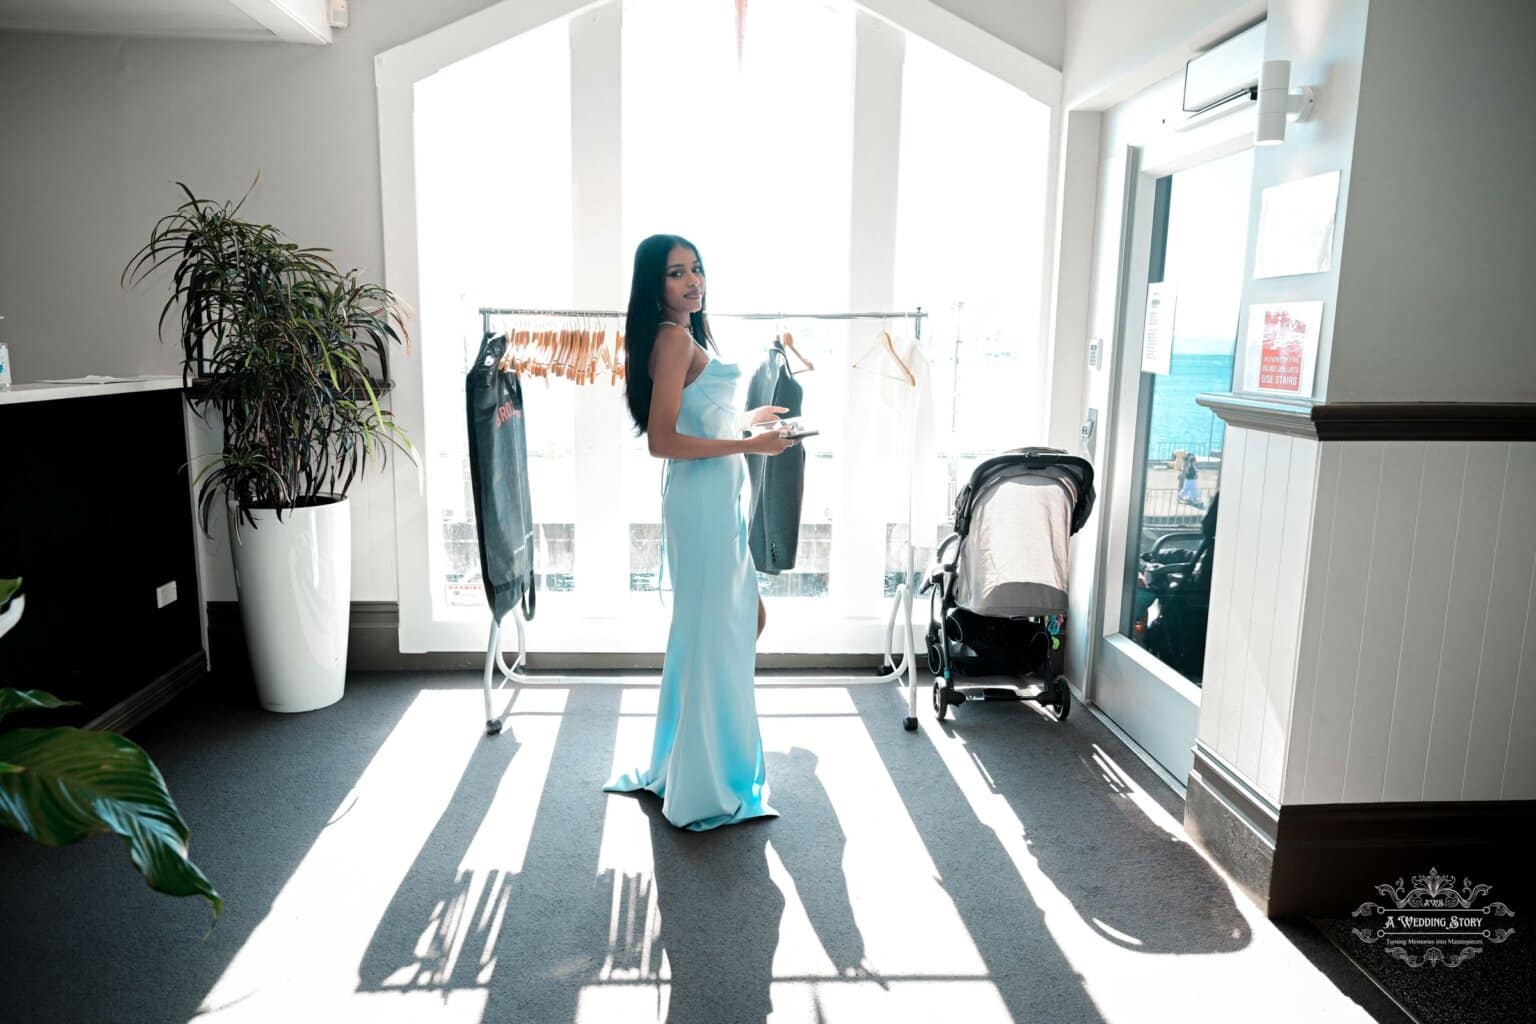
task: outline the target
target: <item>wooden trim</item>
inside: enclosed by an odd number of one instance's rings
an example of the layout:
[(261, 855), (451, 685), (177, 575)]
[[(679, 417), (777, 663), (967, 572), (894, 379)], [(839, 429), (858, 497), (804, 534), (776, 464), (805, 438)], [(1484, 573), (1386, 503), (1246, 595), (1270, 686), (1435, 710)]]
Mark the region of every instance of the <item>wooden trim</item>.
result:
[(1238, 776), (1235, 771), (1201, 743), (1197, 742), (1186, 788), (1183, 825), (1191, 840), (1207, 852), (1262, 911), (1268, 912), (1280, 810)]
[(1536, 442), (1536, 403), (1321, 403), (1250, 393), (1199, 394), (1196, 403), (1213, 410), (1230, 426), (1325, 441), (1487, 441)]
[(1528, 875), (1536, 856), (1536, 801), (1466, 801), (1375, 804), (1289, 805), (1282, 809), (1268, 900), (1269, 916), (1345, 916), (1375, 896), (1375, 886), (1437, 869), (1443, 873), (1494, 886), (1495, 897), (1505, 899), (1513, 909), (1526, 912), (1536, 891)]
[(1197, 742), (1194, 752), (1194, 761), (1191, 773), (1242, 816), (1252, 828), (1272, 845), (1277, 839), (1281, 809), (1249, 784), (1202, 742)]
[(1228, 426), (1311, 439), (1316, 439), (1317, 431), (1311, 415), (1316, 404), (1309, 400), (1292, 400), (1250, 393), (1209, 393), (1196, 396), (1197, 404), (1212, 409)]
[(1312, 413), (1318, 439), (1325, 441), (1536, 441), (1536, 403), (1427, 403), (1330, 403), (1316, 406)]
[(200, 650), (187, 656), (163, 674), (88, 723), (85, 728), (118, 732), (125, 732), (171, 701), (175, 697), (207, 674), (205, 653)]
[(1376, 895), (1376, 886), (1435, 870), (1496, 888), (1494, 893), (1519, 912), (1536, 902), (1536, 882), (1528, 868), (1536, 856), (1536, 801), (1373, 803), (1274, 806), (1207, 749), (1197, 743), (1185, 805), (1184, 826), (1191, 839), (1211, 856), (1268, 916), (1276, 918), (1303, 916), (1343, 917)]

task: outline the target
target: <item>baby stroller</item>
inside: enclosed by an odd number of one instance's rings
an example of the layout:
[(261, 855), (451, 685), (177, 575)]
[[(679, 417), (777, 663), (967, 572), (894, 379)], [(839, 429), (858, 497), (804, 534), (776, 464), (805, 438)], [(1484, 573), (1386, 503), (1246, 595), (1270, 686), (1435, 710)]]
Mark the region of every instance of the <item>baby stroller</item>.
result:
[[(933, 711), (942, 722), (951, 706), (971, 700), (1028, 700), (1050, 707), (1059, 721), (1070, 712), (1070, 693), (1063, 672), (1063, 639), (1068, 607), (1068, 538), (1086, 523), (1094, 504), (1093, 468), (1085, 459), (1050, 448), (1020, 448), (986, 460), (977, 467), (955, 501), (954, 533), (944, 540), (935, 554), (935, 565), (919, 593), (931, 593), (927, 651), (930, 671), (934, 674)], [(999, 675), (1004, 679), (966, 684), (955, 683), (956, 672), (970, 676)]]

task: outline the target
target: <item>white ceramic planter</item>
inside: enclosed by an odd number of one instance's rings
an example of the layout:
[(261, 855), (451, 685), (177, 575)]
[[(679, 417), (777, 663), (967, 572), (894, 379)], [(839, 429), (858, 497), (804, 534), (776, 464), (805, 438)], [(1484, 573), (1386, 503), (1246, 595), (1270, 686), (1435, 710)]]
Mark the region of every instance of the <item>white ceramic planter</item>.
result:
[(253, 510), (257, 525), (235, 523), (235, 511), (230, 511), (230, 537), (242, 621), (261, 707), (276, 712), (300, 712), (322, 708), (338, 701), (344, 693), (350, 604), (351, 556), (350, 503), (344, 497), (329, 504), (285, 512), (279, 521), (275, 510)]

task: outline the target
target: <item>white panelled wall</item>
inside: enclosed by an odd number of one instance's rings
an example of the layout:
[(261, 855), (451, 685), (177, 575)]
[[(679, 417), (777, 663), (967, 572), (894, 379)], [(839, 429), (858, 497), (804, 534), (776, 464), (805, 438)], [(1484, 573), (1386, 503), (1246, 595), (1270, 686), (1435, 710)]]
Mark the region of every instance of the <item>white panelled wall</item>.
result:
[(1218, 531), (1199, 740), (1276, 805), (1536, 799), (1536, 656), (1536, 444), (1484, 442), (1327, 442), (1229, 427), (1223, 519), (1233, 527)]
[(1281, 787), (1298, 651), (1319, 444), (1313, 440), (1231, 427), (1226, 431), (1221, 518), (1236, 528), (1217, 530), (1198, 738), (1277, 804)]

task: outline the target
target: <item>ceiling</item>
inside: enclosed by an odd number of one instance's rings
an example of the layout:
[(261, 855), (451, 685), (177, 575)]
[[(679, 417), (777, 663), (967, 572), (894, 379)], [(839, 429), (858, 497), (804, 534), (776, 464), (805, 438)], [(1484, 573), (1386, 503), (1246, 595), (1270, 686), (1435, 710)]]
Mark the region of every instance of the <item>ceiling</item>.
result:
[(325, 24), (325, 0), (296, 3), (279, 0), (0, 0), (0, 31), (19, 31), (145, 37), (324, 43), (330, 42), (330, 30)]

